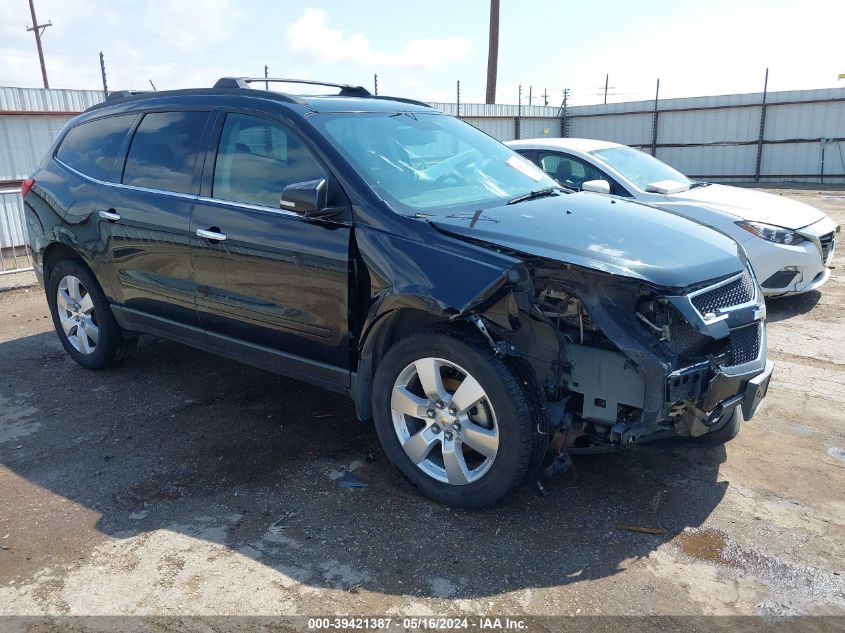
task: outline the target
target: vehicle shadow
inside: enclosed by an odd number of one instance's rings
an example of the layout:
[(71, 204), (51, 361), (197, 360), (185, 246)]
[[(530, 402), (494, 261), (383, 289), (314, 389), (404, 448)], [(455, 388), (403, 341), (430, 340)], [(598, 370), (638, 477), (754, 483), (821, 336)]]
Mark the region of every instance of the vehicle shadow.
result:
[(766, 320), (769, 322), (778, 322), (810, 312), (818, 303), (821, 298), (821, 293), (817, 290), (813, 290), (802, 294), (780, 297), (774, 297), (766, 299), (767, 315)]
[[(168, 530), (219, 544), (263, 564), (279, 575), (313, 587), (370, 591), (398, 595), (470, 598), (529, 588), (563, 585), (616, 575), (636, 558), (645, 557), (688, 526), (700, 526), (722, 499), (728, 483), (719, 481), (719, 467), (725, 458), (725, 449), (632, 449), (623, 453), (575, 457), (576, 478), (557, 480), (543, 498), (529, 484), (503, 505), (475, 513), (451, 509), (421, 498), (384, 458), (371, 425), (355, 421), (351, 403), (344, 397), (161, 340), (145, 338), (135, 356), (119, 368), (103, 372), (79, 371), (50, 332), (0, 344), (0, 357), (11, 361), (0, 366), (0, 403), (15, 403), (0, 413), (0, 463), (31, 484), (100, 514), (95, 530), (117, 539), (129, 539), (156, 530)], [(332, 475), (351, 465), (368, 489), (339, 489)], [(21, 533), (39, 511), (35, 506), (15, 520), (14, 533)], [(666, 535), (629, 531), (619, 526), (664, 528)], [(6, 584), (11, 565), (0, 571), (0, 584)], [(74, 562), (88, 552), (70, 552)]]

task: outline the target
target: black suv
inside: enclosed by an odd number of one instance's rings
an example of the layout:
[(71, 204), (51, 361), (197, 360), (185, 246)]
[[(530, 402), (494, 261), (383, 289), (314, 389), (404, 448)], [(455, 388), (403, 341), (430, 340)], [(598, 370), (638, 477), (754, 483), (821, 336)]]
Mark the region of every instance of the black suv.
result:
[(733, 437), (764, 396), (772, 367), (766, 359), (765, 306), (741, 248), (728, 237), (685, 219), (629, 201), (564, 189), (528, 161), (470, 125), (416, 101), (370, 95), (364, 88), (331, 84), (332, 96), (303, 96), (249, 88), (252, 79), (223, 78), (212, 89), (115, 95), (70, 121), (23, 190), (31, 252), (46, 293), (57, 333), (69, 355), (83, 367), (99, 370), (126, 359), (142, 333), (156, 334), (350, 395), (361, 419), (373, 418), (386, 455), (421, 492), (443, 502), (473, 508), (493, 503), (516, 488), (544, 459), (560, 458), (566, 450), (617, 448), (636, 442), (683, 438), (718, 444)]

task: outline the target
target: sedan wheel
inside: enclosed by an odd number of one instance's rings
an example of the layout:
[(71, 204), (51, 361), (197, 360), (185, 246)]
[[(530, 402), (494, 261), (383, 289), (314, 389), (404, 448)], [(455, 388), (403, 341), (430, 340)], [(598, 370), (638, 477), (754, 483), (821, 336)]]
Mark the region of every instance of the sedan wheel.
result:
[(499, 431), (495, 413), (488, 397), (481, 385), (469, 372), (456, 364), (442, 358), (426, 357), (409, 364), (399, 374), (393, 386), (390, 405), (394, 432), (409, 459), (428, 476), (440, 482), (461, 486), (475, 482), (482, 478), (494, 464), (499, 448)]
[(79, 279), (71, 274), (62, 278), (59, 283), (56, 298), (58, 316), (65, 335), (73, 348), (82, 354), (88, 355), (93, 354), (97, 347), (99, 335), (99, 328), (92, 296)]

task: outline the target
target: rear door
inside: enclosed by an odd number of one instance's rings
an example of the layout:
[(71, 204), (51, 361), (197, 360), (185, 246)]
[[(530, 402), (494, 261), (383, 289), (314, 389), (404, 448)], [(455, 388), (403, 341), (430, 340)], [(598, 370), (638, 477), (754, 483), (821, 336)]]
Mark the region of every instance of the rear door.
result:
[[(194, 208), (191, 227), (192, 259), (196, 275), (198, 311), (210, 345), (232, 355), (274, 366), (290, 373), (303, 373), (343, 387), (349, 384), (348, 299), (351, 218), (345, 196), (324, 164), (300, 135), (284, 122), (253, 113), (221, 112), (215, 131), (217, 151), (206, 162), (202, 194)], [(278, 205), (285, 185), (321, 178), (328, 180), (329, 205), (347, 208), (347, 215), (330, 219), (307, 219)], [(220, 239), (208, 239), (209, 231)]]
[(126, 151), (116, 167), (117, 183), (103, 187), (98, 202), (102, 231), (108, 235), (105, 255), (114, 276), (115, 299), (128, 323), (139, 322), (149, 329), (160, 330), (172, 336), (201, 340), (202, 336), (195, 306), (195, 283), (190, 259), (189, 240), (190, 216), (197, 194), (202, 167), (204, 133), (212, 115), (209, 111), (170, 111), (144, 112), (132, 133)]

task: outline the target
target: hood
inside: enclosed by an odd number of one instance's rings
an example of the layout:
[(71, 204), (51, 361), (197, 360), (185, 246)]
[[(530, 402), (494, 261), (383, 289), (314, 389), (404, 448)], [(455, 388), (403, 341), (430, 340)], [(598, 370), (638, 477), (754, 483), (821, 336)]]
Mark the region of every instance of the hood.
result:
[(671, 213), (640, 204), (585, 192), (580, 192), (533, 200), (479, 211), (429, 218), (434, 225), (445, 232), (478, 240), (528, 254), (636, 279), (660, 286), (678, 288), (739, 272), (743, 266), (738, 245), (730, 238), (709, 228)]
[(814, 223), (824, 218), (825, 214), (811, 206), (786, 197), (744, 188), (715, 184), (703, 187), (698, 187), (666, 196), (670, 201), (698, 203), (734, 216), (738, 219), (767, 223), (791, 229), (798, 229)]

